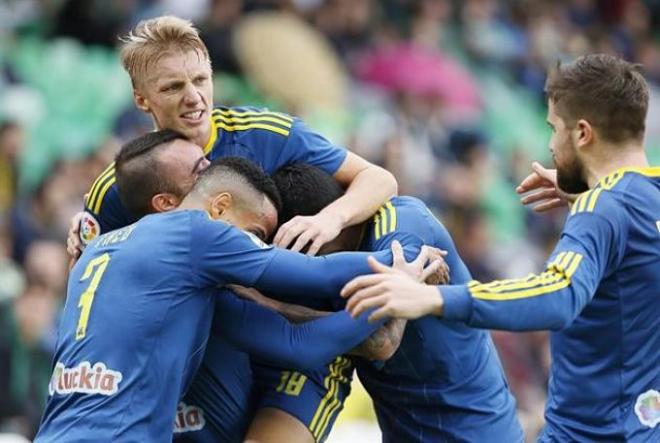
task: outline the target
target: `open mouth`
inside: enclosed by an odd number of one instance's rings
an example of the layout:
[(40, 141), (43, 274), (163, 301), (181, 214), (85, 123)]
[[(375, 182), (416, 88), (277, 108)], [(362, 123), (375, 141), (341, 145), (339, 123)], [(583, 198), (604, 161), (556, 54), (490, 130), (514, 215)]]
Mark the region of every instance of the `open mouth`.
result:
[(202, 119), (206, 111), (202, 110), (194, 110), (196, 111), (191, 111), (181, 114), (181, 118), (191, 123), (199, 123)]

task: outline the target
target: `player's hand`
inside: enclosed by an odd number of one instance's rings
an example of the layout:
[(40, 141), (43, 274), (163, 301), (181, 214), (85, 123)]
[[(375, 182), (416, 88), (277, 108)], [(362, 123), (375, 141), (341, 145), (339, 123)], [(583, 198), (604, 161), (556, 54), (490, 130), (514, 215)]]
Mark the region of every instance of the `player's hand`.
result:
[(369, 257), (369, 263), (375, 274), (360, 276), (347, 283), (341, 292), (341, 296), (349, 299), (346, 308), (354, 318), (366, 311), (375, 308), (374, 312), (369, 316), (369, 321), (373, 322), (385, 317), (415, 319), (429, 314), (441, 315), (443, 306), (442, 299), (435, 286), (431, 286), (420, 283), (401, 272), (380, 263), (372, 257)]
[(566, 193), (560, 190), (557, 184), (557, 173), (556, 169), (547, 169), (537, 162), (532, 163), (533, 172), (524, 179), (515, 190), (519, 194), (523, 194), (530, 193), (520, 198), (524, 205), (536, 204), (532, 209), (536, 212), (545, 212), (555, 208), (567, 206), (577, 198), (577, 195)]
[(279, 228), (274, 238), (273, 243), (278, 246), (284, 248), (288, 248), (294, 251), (298, 252), (304, 249), (307, 245), (311, 243), (306, 253), (312, 256), (316, 255), (321, 247), (325, 244), (335, 239), (344, 227), (343, 222), (339, 217), (329, 213), (326, 214), (322, 212), (314, 216), (296, 216)]
[(81, 220), (85, 212), (79, 212), (72, 217), (67, 237), (67, 252), (71, 259), (70, 262), (70, 268), (80, 256), (82, 252), (82, 245), (79, 234)]
[(443, 258), (447, 252), (437, 248), (425, 245), (421, 248), (420, 252), (414, 261), (410, 262), (406, 261), (403, 249), (401, 245), (398, 241), (393, 241), (391, 245), (393, 260), (392, 271), (400, 272), (420, 282), (428, 280), (434, 280), (441, 277), (445, 272), (448, 274), (448, 268)]

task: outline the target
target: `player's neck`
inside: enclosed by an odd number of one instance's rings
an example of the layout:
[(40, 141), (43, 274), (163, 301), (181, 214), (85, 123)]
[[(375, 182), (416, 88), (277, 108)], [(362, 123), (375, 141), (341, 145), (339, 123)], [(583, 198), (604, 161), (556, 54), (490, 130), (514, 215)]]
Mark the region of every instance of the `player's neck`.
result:
[(585, 161), (585, 167), (587, 175), (587, 183), (591, 189), (603, 178), (622, 168), (644, 168), (649, 166), (647, 157), (643, 147), (638, 143), (633, 143), (626, 145), (619, 144), (615, 146), (611, 145), (599, 151), (599, 154)]
[(206, 200), (199, 195), (195, 192), (191, 191), (183, 200), (177, 209), (180, 210), (206, 210)]
[(200, 131), (198, 136), (191, 140), (191, 141), (199, 146), (206, 151), (206, 146), (209, 142), (211, 138), (212, 126), (210, 118), (202, 131)]

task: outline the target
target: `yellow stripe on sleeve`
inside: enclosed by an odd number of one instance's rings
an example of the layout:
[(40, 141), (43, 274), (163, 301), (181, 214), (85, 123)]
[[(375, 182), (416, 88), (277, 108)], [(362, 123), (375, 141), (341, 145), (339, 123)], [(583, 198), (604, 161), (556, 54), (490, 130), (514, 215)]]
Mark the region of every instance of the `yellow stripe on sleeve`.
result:
[(394, 232), (396, 230), (397, 220), (396, 210), (392, 204), (390, 200), (386, 204), (386, 206), (389, 212), (389, 228), (388, 233)]
[(92, 209), (93, 213), (98, 215), (100, 211), (103, 200), (107, 192), (110, 188), (116, 181), (116, 177), (113, 175), (111, 179), (106, 182), (105, 184), (100, 190), (98, 198), (93, 208)]
[(581, 254), (573, 252), (569, 252), (564, 255), (560, 261), (555, 260), (552, 264), (549, 265), (545, 272), (540, 275), (529, 278), (522, 279), (517, 282), (511, 282), (504, 286), (489, 288), (485, 284), (483, 288), (478, 285), (473, 285), (469, 289), (473, 297), (478, 299), (499, 301), (512, 300), (523, 298), (527, 298), (550, 293), (564, 288), (570, 285), (571, 278), (577, 270), (583, 258)]
[(384, 236), (387, 232), (388, 218), (386, 210), (384, 206), (379, 207), (380, 220), (381, 219), (380, 229), (380, 233), (379, 237)]
[[(481, 283), (475, 280), (471, 281), (468, 285), (469, 289), (474, 289), (478, 291), (487, 290), (498, 288), (511, 284), (514, 284), (520, 282), (531, 281), (538, 277), (536, 274), (530, 274), (524, 278), (520, 278), (499, 280), (494, 281), (490, 283)], [(547, 267), (548, 269), (557, 264), (561, 263), (565, 258), (568, 252), (560, 252), (555, 258)]]
[(115, 174), (114, 162), (106, 168), (106, 169), (96, 180), (92, 186), (89, 195), (87, 202), (87, 207), (93, 211), (98, 202), (99, 196), (102, 190), (108, 181), (114, 180)]
[(374, 219), (374, 235), (376, 240), (378, 240), (380, 237), (380, 222), (381, 222), (379, 214), (375, 214)]

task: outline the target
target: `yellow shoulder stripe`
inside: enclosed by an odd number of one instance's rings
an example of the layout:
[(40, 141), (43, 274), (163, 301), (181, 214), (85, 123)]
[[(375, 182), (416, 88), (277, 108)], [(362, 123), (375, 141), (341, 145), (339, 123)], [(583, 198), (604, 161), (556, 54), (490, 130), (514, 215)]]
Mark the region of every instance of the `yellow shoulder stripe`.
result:
[(230, 125), (224, 122), (216, 120), (217, 126), (228, 132), (240, 131), (252, 129), (262, 129), (277, 133), (285, 136), (289, 136), (289, 130), (276, 126), (270, 124), (256, 123), (252, 123), (241, 125)]
[(395, 231), (397, 226), (397, 216), (396, 209), (389, 200), (387, 203), (379, 208), (378, 213), (374, 217), (374, 233), (376, 241), (385, 235)]
[(270, 111), (266, 110), (260, 111), (239, 111), (231, 109), (226, 109), (216, 108), (212, 111), (214, 115), (220, 114), (240, 117), (245, 116), (251, 116), (268, 114), (274, 116), (276, 116), (283, 120), (290, 122), (293, 122), (293, 118), (290, 116), (283, 113)]
[(293, 121), (292, 119), (277, 113), (265, 112), (241, 113), (233, 111), (227, 111), (217, 110), (218, 112), (213, 114), (213, 118), (216, 120), (222, 120), (229, 123), (248, 123), (252, 121), (267, 121), (281, 125), (287, 128), (291, 128)]
[(101, 174), (94, 182), (90, 190), (87, 202), (87, 207), (93, 212), (98, 215), (103, 197), (104, 197), (107, 190), (115, 181), (115, 164), (113, 161)]
[(569, 214), (573, 215), (582, 212), (593, 212), (595, 208), (597, 200), (601, 193), (605, 188), (603, 187), (599, 187), (581, 194), (578, 198), (574, 203)]
[(570, 285), (572, 277), (577, 270), (583, 258), (579, 253), (570, 251), (561, 253), (547, 266), (546, 271), (538, 275), (531, 274), (525, 278), (505, 280), (484, 284), (475, 281), (468, 285), (470, 292), (474, 298), (485, 300), (502, 301), (533, 297), (551, 293), (564, 288)]

